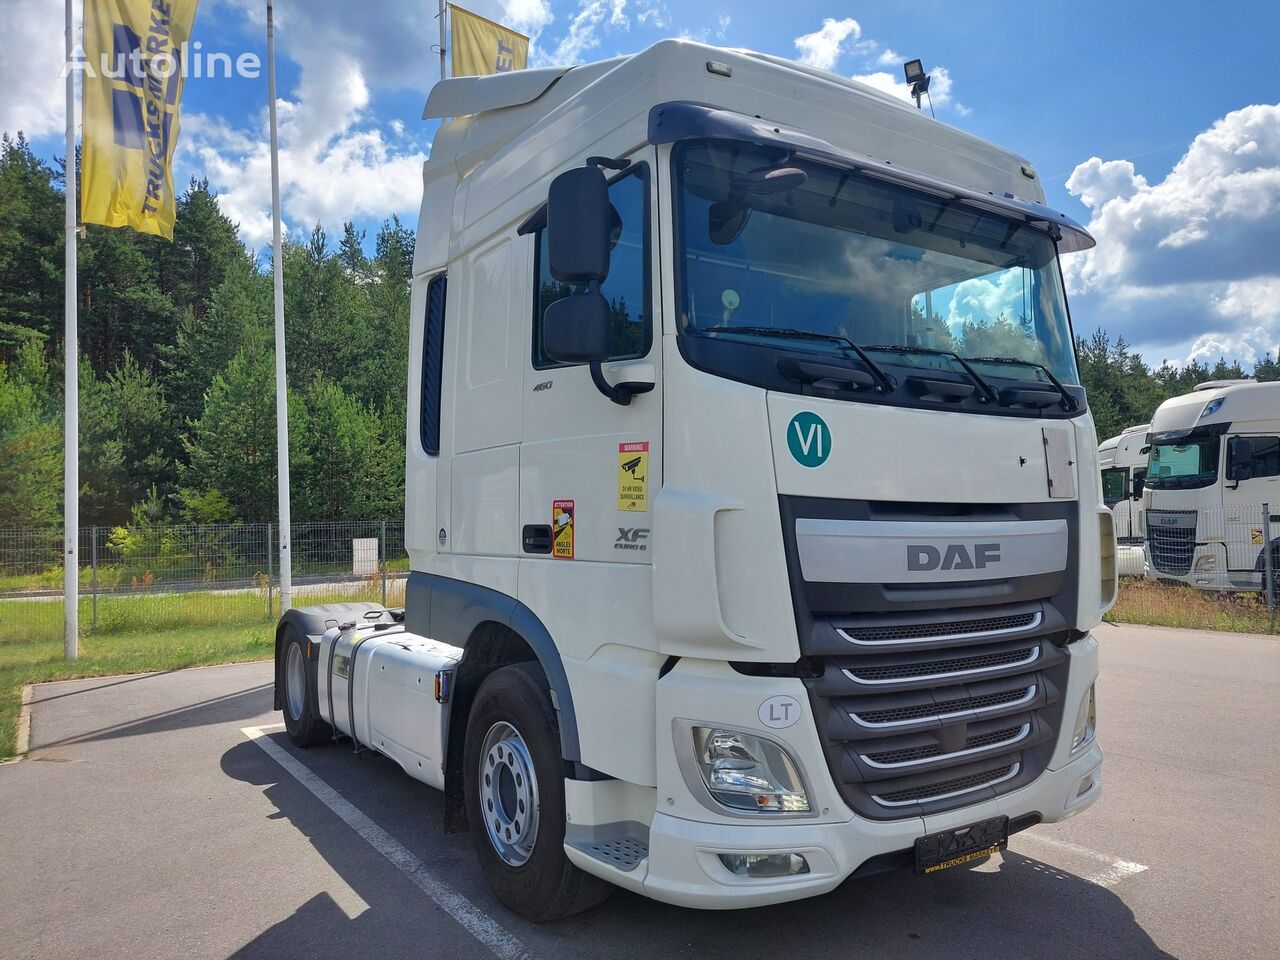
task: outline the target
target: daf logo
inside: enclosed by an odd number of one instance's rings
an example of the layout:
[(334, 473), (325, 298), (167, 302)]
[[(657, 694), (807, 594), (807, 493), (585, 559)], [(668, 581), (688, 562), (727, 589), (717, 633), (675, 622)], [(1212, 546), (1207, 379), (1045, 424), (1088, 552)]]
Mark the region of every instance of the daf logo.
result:
[(1178, 518), (1170, 517), (1157, 518), (1160, 525), (1173, 526), (1178, 524), (1179, 522)]
[(964, 544), (949, 544), (944, 549), (924, 544), (907, 544), (907, 566), (909, 571), (921, 571), (983, 569), (1001, 560), (999, 543), (977, 543), (972, 548), (972, 552)]

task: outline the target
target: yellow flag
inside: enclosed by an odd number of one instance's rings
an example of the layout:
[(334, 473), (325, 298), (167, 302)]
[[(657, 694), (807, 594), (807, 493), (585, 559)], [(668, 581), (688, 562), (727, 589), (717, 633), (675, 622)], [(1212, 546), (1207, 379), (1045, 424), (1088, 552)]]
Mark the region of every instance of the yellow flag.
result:
[(486, 75), (524, 69), (527, 65), (529, 38), (489, 20), (451, 4), (452, 76)]
[(172, 239), (176, 210), (171, 163), (179, 130), (178, 112), (188, 43), (198, 0), (85, 0), (84, 31), (85, 67), (83, 73), (82, 222), (129, 228)]

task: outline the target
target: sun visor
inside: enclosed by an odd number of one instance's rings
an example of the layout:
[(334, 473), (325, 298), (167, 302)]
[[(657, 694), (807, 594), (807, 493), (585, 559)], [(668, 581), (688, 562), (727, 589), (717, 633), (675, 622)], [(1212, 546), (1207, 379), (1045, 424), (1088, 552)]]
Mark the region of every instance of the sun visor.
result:
[(1057, 239), (1060, 252), (1075, 252), (1095, 247), (1095, 240), (1084, 227), (1071, 218), (1040, 203), (1007, 194), (1000, 196), (956, 185), (932, 176), (839, 148), (813, 135), (756, 118), (691, 102), (669, 102), (654, 106), (649, 113), (648, 138), (650, 143), (659, 144), (698, 138), (735, 140), (766, 146), (784, 147), (795, 151), (797, 155), (849, 168), (854, 171), (1022, 221), (1045, 230)]

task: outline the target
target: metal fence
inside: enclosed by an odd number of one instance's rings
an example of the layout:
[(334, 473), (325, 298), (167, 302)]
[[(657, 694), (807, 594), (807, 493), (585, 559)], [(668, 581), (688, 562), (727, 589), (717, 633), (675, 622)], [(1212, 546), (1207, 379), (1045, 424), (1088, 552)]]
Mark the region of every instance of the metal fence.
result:
[(1158, 506), (1146, 510), (1138, 519), (1145, 538), (1139, 543), (1120, 546), (1118, 561), (1121, 583), (1113, 619), (1137, 623), (1256, 632), (1277, 632), (1277, 608), (1280, 604), (1280, 504), (1241, 503), (1232, 505), (1183, 509)]
[[(279, 614), (278, 528), (272, 523), (253, 524), (90, 527), (80, 529), (80, 621), (83, 632), (120, 632), (125, 630), (271, 621)], [(291, 528), (292, 581), (295, 604), (354, 599), (376, 600), (393, 605), (402, 603), (408, 565), (402, 520), (294, 524)], [(61, 636), (63, 615), (62, 531), (31, 528), (0, 529), (0, 639), (53, 639)]]

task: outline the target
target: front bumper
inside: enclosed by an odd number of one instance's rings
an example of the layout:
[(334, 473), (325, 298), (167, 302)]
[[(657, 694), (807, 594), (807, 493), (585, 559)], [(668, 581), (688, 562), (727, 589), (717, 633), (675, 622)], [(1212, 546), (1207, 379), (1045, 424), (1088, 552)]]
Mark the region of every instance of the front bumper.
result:
[[(575, 785), (570, 800), (571, 824), (643, 819), (636, 807), (626, 816), (616, 804), (607, 817), (600, 799), (605, 791), (645, 793), (657, 810), (648, 824), (647, 857), (633, 868), (619, 870), (568, 846), (567, 853), (583, 869), (652, 898), (682, 906), (717, 909), (749, 907), (793, 900), (829, 892), (865, 865), (870, 869), (911, 851), (918, 837), (1004, 815), (1013, 823), (1056, 822), (1080, 813), (1100, 796), (1102, 751), (1096, 739), (1071, 756), (1072, 718), (1098, 674), (1098, 643), (1089, 635), (1064, 649), (1070, 660), (1063, 697), (1065, 719), (1052, 744), (1052, 755), (1042, 774), (1024, 786), (939, 813), (875, 820), (856, 815), (842, 798), (828, 766), (803, 683), (799, 679), (745, 676), (723, 663), (685, 659), (657, 684), (657, 790), (613, 782)], [(729, 727), (772, 738), (787, 748), (802, 771), (812, 810), (808, 815), (778, 815), (776, 820), (732, 813), (697, 795), (679, 766), (689, 723)], [(777, 878), (748, 878), (732, 874), (719, 860), (720, 853), (799, 853), (807, 860), (809, 873)], [(783, 728), (767, 723), (766, 702), (789, 696), (805, 708), (798, 720)], [(601, 793), (593, 810), (586, 793)]]
[[(1034, 812), (1045, 822), (1061, 821), (1084, 810), (1100, 796), (1102, 751), (1095, 741), (1092, 747), (1058, 770), (1048, 770), (1029, 786), (987, 802), (937, 816), (879, 823), (855, 818), (839, 823), (732, 825), (697, 822), (659, 813), (651, 826), (648, 869), (642, 891), (655, 899), (683, 906), (710, 909), (730, 909), (774, 904), (830, 892), (873, 857), (912, 850), (916, 837), (1002, 815), (1014, 820)], [(808, 861), (810, 872), (793, 878), (749, 879), (731, 874), (719, 860), (718, 853), (800, 853)]]

